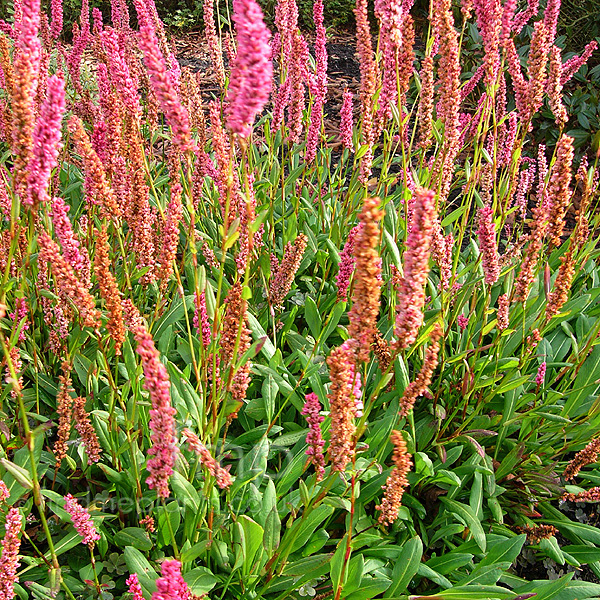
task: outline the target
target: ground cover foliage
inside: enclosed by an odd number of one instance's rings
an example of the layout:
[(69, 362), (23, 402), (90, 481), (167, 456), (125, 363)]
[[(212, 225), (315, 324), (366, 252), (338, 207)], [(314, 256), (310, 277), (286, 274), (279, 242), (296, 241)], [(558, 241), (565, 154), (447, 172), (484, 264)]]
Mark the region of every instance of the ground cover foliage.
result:
[[(576, 599), (600, 597), (600, 532), (576, 517), (579, 507), (600, 497), (597, 467), (600, 384), (597, 155), (575, 143), (561, 90), (595, 50), (595, 43), (564, 63), (554, 42), (560, 5), (554, 0), (542, 10), (533, 2), (520, 12), (512, 1), (465, 2), (458, 12), (445, 0), (432, 1), (426, 47), (415, 60), (410, 3), (377, 2), (378, 29), (371, 31), (366, 0), (358, 0), (355, 10), (361, 69), (360, 95), (345, 94), (337, 137), (326, 139), (322, 120), (327, 88), (326, 37), (320, 1), (313, 6), (317, 37), (311, 51), (299, 30), (294, 0), (279, 0), (272, 38), (254, 0), (234, 1), (232, 37), (220, 31), (211, 1), (205, 4), (206, 32), (221, 93), (205, 108), (194, 74), (178, 65), (152, 1), (136, 0), (137, 30), (123, 0), (114, 0), (109, 16), (84, 6), (70, 46), (64, 44), (59, 0), (43, 15), (37, 0), (20, 0), (12, 23), (0, 23), (1, 119), (0, 341), (2, 345), (0, 598), (317, 598)], [(561, 577), (534, 580), (515, 565), (523, 558), (554, 563)], [(480, 64), (461, 67), (461, 43), (474, 26), (481, 38)], [(539, 111), (551, 111), (557, 134), (552, 147), (535, 142)]]

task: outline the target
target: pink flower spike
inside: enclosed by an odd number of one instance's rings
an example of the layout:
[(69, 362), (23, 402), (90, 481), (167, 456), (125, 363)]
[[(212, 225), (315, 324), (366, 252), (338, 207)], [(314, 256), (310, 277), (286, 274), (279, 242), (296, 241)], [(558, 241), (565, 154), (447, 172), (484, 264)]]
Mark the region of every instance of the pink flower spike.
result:
[(95, 526), (91, 519), (87, 510), (81, 506), (71, 494), (64, 496), (65, 503), (64, 507), (71, 517), (73, 525), (79, 535), (83, 538), (81, 542), (92, 548), (95, 542), (101, 539), (97, 531)]
[(126, 581), (127, 586), (128, 584), (128, 591), (132, 596), (132, 600), (144, 600), (142, 588), (141, 588), (137, 574), (133, 573)]
[(544, 384), (546, 369), (546, 361), (545, 361), (540, 364), (540, 365), (537, 372), (535, 381), (538, 387), (543, 385)]
[(346, 301), (350, 280), (355, 269), (355, 265), (356, 261), (353, 254), (354, 250), (356, 236), (363, 227), (362, 223), (358, 223), (350, 232), (340, 256), (340, 261), (338, 274), (336, 278), (336, 283), (338, 290), (337, 297), (338, 301)]
[(305, 403), (301, 414), (306, 417), (309, 427), (309, 431), (306, 438), (306, 441), (309, 447), (305, 453), (311, 457), (310, 461), (314, 464), (317, 476), (317, 481), (321, 481), (325, 473), (324, 463), (323, 448), (325, 443), (321, 431), (320, 424), (324, 421), (324, 417), (320, 415), (321, 406), (319, 402), (318, 397), (315, 393), (306, 394)]
[(52, 171), (57, 165), (57, 159), (61, 146), (61, 124), (66, 105), (65, 98), (64, 81), (60, 76), (54, 75), (48, 79), (46, 97), (42, 105), (33, 135), (33, 155), (28, 167), (28, 192), (24, 202), (31, 207), (49, 200), (48, 188)]
[(494, 283), (499, 279), (500, 272), (499, 260), (496, 239), (495, 224), (493, 218), (493, 212), (491, 206), (487, 205), (479, 210), (479, 223), (478, 236), (485, 282), (490, 285)]
[(156, 580), (157, 591), (152, 594), (151, 600), (189, 600), (191, 597), (190, 591), (181, 574), (181, 563), (174, 559), (163, 561), (161, 568), (161, 577)]
[(52, 40), (56, 40), (60, 37), (63, 27), (63, 5), (62, 0), (51, 0), (51, 26), (50, 33)]
[(200, 462), (205, 466), (210, 475), (214, 477), (219, 488), (224, 489), (228, 488), (232, 483), (232, 479), (228, 470), (220, 466), (217, 460), (213, 457), (208, 449), (200, 440), (196, 434), (187, 428), (182, 431), (183, 437), (187, 440), (189, 449), (195, 453), (200, 458)]
[(11, 600), (15, 597), (14, 584), (18, 582), (17, 571), (19, 565), (18, 558), (21, 541), (19, 536), (22, 523), (22, 518), (18, 509), (13, 507), (8, 512), (5, 523), (5, 535), (2, 541), (2, 552), (0, 556), (0, 598), (3, 600)]
[(345, 148), (352, 152), (354, 148), (353, 147), (353, 93), (348, 89), (346, 89), (343, 94), (343, 101), (340, 113), (340, 134), (342, 143)]
[(255, 119), (262, 111), (270, 96), (273, 71), (270, 57), (271, 51), (269, 44), (270, 34), (265, 24), (262, 11), (255, 0), (233, 0), (233, 15), (237, 36), (237, 54), (232, 68), (227, 97), (227, 124), (232, 131), (245, 138), (249, 136)]
[(180, 102), (177, 90), (177, 83), (174, 79), (173, 71), (168, 69), (163, 55), (160, 49), (155, 29), (148, 13), (143, 11), (139, 5), (138, 16), (140, 23), (139, 38), (139, 45), (144, 54), (144, 62), (149, 73), (152, 89), (173, 132), (172, 142), (182, 152), (193, 150), (194, 146), (191, 136), (191, 132), (188, 111)]
[(166, 369), (160, 359), (160, 355), (154, 344), (152, 336), (146, 327), (138, 311), (130, 301), (124, 301), (124, 310), (126, 319), (137, 343), (136, 351), (140, 355), (145, 379), (143, 386), (149, 393), (152, 407), (149, 412), (152, 447), (147, 451), (152, 457), (146, 462), (149, 475), (146, 481), (151, 489), (156, 489), (159, 497), (165, 498), (169, 496), (168, 478), (172, 475), (177, 453), (177, 448), (175, 444), (175, 419), (176, 409), (171, 405), (170, 388), (170, 380)]
[(0, 502), (3, 502), (10, 497), (10, 492), (8, 488), (4, 482), (0, 480)]

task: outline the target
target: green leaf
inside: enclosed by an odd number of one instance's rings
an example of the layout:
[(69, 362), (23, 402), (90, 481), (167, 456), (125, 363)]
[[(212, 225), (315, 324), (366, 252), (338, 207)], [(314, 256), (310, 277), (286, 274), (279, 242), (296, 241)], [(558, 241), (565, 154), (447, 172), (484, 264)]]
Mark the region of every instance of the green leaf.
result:
[(332, 558), (332, 553), (322, 554), (300, 559), (286, 565), (282, 574), (286, 576), (298, 577), (312, 572), (317, 570), (322, 566), (330, 562)]
[(501, 563), (508, 563), (509, 567), (514, 562), (520, 553), (523, 545), (526, 540), (526, 534), (521, 534), (497, 543), (492, 546), (486, 556), (480, 561), (476, 567), (476, 569), (489, 565), (495, 565)]
[[(253, 478), (257, 487), (259, 487), (267, 467), (267, 458), (270, 446), (270, 440), (264, 435), (258, 442), (244, 457), (240, 462), (237, 471), (238, 477), (251, 473), (256, 473), (257, 477)], [(232, 496), (234, 496), (234, 491), (232, 488)]]
[(33, 481), (29, 472), (29, 471), (18, 465), (4, 458), (0, 458), (0, 463), (18, 484), (24, 488), (29, 489), (33, 489)]
[(194, 295), (185, 296), (185, 307), (181, 297), (176, 297), (173, 301), (171, 307), (162, 317), (158, 322), (152, 333), (154, 340), (160, 340), (163, 335), (166, 331), (168, 327), (181, 320), (184, 318), (186, 310), (194, 306)]
[(346, 302), (337, 302), (334, 306), (327, 321), (324, 329), (319, 339), (319, 345), (325, 344), (331, 334), (336, 328), (342, 316), (345, 312), (346, 306)]
[(278, 387), (272, 375), (268, 374), (264, 380), (262, 386), (262, 392), (267, 420), (267, 421), (271, 422), (275, 413), (275, 402), (278, 391)]
[(346, 539), (348, 538), (346, 533), (342, 539), (341, 539), (331, 560), (330, 567), (330, 574), (334, 592), (337, 592), (339, 587), (343, 586), (348, 576), (348, 568), (344, 569), (344, 567), (347, 549)]
[(175, 471), (171, 477), (170, 483), (176, 497), (183, 501), (183, 503), (196, 513), (198, 512), (200, 505), (200, 499), (197, 492), (191, 483), (184, 478), (179, 472)]
[(600, 561), (600, 548), (584, 545), (569, 545), (563, 547), (562, 550), (572, 556), (582, 564), (585, 564), (593, 562)]
[[(54, 546), (55, 552), (57, 556), (62, 554), (66, 552), (81, 543), (82, 538), (76, 531), (72, 531), (68, 533), (57, 542), (55, 542)], [(44, 555), (49, 562), (51, 559), (51, 555), (49, 551)]]
[(384, 598), (389, 598), (404, 593), (407, 589), (411, 581), (417, 572), (418, 568), (421, 563), (423, 552), (423, 545), (420, 537), (416, 536), (407, 541), (403, 546), (400, 554), (394, 564), (394, 568), (392, 574), (392, 583), (384, 595)]
[(253, 316), (251, 312), (247, 312), (248, 325), (255, 339), (266, 338), (261, 350), (261, 351), (269, 361), (274, 356), (275, 352), (275, 347), (272, 342), (267, 336), (265, 331), (257, 319)]
[(189, 548), (181, 552), (181, 562), (184, 564), (188, 564), (197, 558), (202, 554), (210, 547), (211, 543), (210, 539), (205, 539), (195, 544)]
[(244, 572), (248, 574), (252, 569), (257, 552), (261, 547), (263, 540), (263, 528), (257, 523), (246, 515), (240, 515), (238, 522), (241, 524), (244, 531), (245, 554), (245, 561), (243, 567)]
[(447, 600), (487, 600), (495, 598), (503, 599), (506, 598), (514, 598), (516, 594), (506, 588), (498, 586), (474, 585), (468, 586), (456, 586), (450, 589), (443, 590), (431, 596), (411, 596), (410, 600), (436, 600), (440, 598)]
[(468, 553), (452, 552), (447, 554), (443, 554), (440, 556), (432, 558), (425, 563), (425, 564), (439, 573), (445, 575), (453, 571), (455, 571), (472, 562), (473, 555)]
[(363, 576), (360, 589), (348, 595), (345, 600), (370, 600), (376, 597), (383, 592), (388, 589), (391, 583), (389, 579), (383, 578), (371, 578), (365, 579)]
[(312, 297), (306, 295), (304, 307), (305, 309), (305, 317), (311, 333), (315, 339), (318, 339), (322, 326), (322, 321), (316, 304)]
[(130, 573), (134, 573), (138, 575), (139, 581), (148, 598), (150, 593), (156, 589), (155, 582), (158, 576), (144, 555), (140, 551), (133, 547), (129, 546), (124, 549), (124, 556), (125, 562)]
[(426, 565), (421, 563), (418, 567), (417, 572), (420, 575), (436, 583), (442, 587), (447, 589), (452, 587), (452, 583), (445, 577), (439, 573), (432, 569)]
[(362, 588), (362, 582), (365, 564), (364, 556), (361, 554), (353, 557), (350, 561), (347, 568), (348, 574), (346, 581), (343, 587), (343, 596), (350, 594), (356, 590)]
[(445, 504), (449, 511), (458, 516), (469, 528), (477, 544), (484, 553), (486, 549), (486, 537), (480, 522), (470, 507), (456, 501), (441, 497), (440, 500)]
[(123, 548), (130, 546), (143, 551), (149, 551), (153, 546), (153, 544), (149, 537), (147, 532), (143, 529), (134, 527), (127, 527), (115, 533), (114, 540), (117, 545)]
[(281, 526), (281, 521), (276, 506), (273, 506), (266, 518), (263, 539), (263, 546), (268, 555), (271, 555), (274, 551), (279, 546)]
[(216, 584), (218, 580), (216, 576), (207, 568), (202, 566), (193, 569), (183, 575), (183, 578), (192, 593), (199, 596), (208, 593)]
[(550, 581), (533, 581), (522, 587), (520, 587), (516, 590), (519, 595), (527, 593), (535, 593), (536, 595), (534, 600), (554, 600), (568, 586), (574, 574), (575, 573), (568, 573), (568, 574), (556, 580)]
[(545, 523), (556, 526), (561, 532), (565, 530), (577, 536), (583, 540), (600, 545), (600, 530), (596, 527), (572, 521), (567, 521), (547, 519)]
[(600, 378), (600, 345), (597, 345), (583, 364), (578, 373), (563, 409), (563, 416), (568, 418), (572, 409), (576, 406), (589, 395), (595, 394), (598, 388), (598, 381)]

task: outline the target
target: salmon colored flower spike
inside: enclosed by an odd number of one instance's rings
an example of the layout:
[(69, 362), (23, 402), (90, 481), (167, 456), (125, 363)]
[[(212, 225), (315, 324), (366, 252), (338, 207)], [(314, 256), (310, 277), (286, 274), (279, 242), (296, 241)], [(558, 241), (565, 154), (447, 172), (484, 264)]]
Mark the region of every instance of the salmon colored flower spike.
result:
[(88, 327), (98, 327), (100, 313), (95, 307), (95, 301), (87, 288), (76, 275), (72, 267), (62, 255), (58, 246), (43, 229), (38, 235), (38, 243), (40, 250), (38, 257), (38, 262), (41, 266), (47, 261), (51, 266), (51, 270), (56, 282), (56, 286), (59, 296), (70, 299), (79, 311), (84, 325)]
[(411, 222), (411, 228), (406, 243), (406, 250), (403, 257), (404, 267), (404, 273), (399, 282), (396, 326), (397, 348), (404, 349), (411, 345), (415, 340), (419, 329), (423, 321), (423, 308), (425, 304), (425, 287), (427, 282), (429, 270), (429, 260), (434, 227), (436, 220), (435, 195), (433, 191), (420, 188), (415, 192)]
[(28, 194), (23, 200), (26, 205), (34, 206), (50, 199), (47, 191), (52, 171), (57, 165), (57, 159), (61, 146), (61, 124), (65, 108), (65, 92), (63, 78), (53, 74), (48, 80), (46, 86), (46, 97), (42, 105), (33, 134), (33, 148), (32, 157), (28, 166)]
[(479, 223), (478, 236), (485, 282), (490, 286), (497, 281), (500, 275), (500, 268), (496, 237), (495, 225), (493, 217), (493, 211), (491, 205), (486, 205), (478, 211)]
[(64, 498), (65, 502), (64, 508), (70, 515), (73, 525), (77, 532), (82, 538), (82, 542), (90, 547), (94, 546), (95, 542), (101, 539), (91, 518), (87, 510), (81, 506), (75, 498), (71, 494), (67, 494)]
[(568, 464), (562, 476), (568, 481), (574, 479), (583, 467), (596, 462), (600, 453), (600, 438), (595, 438), (590, 441), (583, 450), (577, 453), (573, 459)]
[(176, 409), (171, 405), (170, 386), (170, 380), (166, 369), (160, 359), (160, 355), (154, 344), (153, 338), (143, 321), (139, 313), (131, 301), (127, 300), (124, 303), (124, 311), (128, 325), (133, 334), (137, 344), (136, 352), (140, 355), (145, 379), (143, 387), (149, 392), (152, 407), (150, 411), (150, 425), (152, 446), (147, 453), (151, 456), (146, 463), (149, 475), (146, 481), (151, 489), (156, 489), (159, 497), (165, 498), (169, 496), (168, 479), (172, 475), (178, 448), (175, 443), (175, 419)]
[(353, 252), (356, 264), (352, 300), (352, 307), (348, 314), (349, 322), (348, 335), (357, 342), (356, 357), (358, 361), (368, 362), (371, 347), (377, 327), (377, 320), (379, 313), (381, 286), (381, 260), (378, 249), (380, 230), (379, 223), (382, 218), (379, 198), (366, 198), (359, 218), (361, 226), (355, 236)]
[(376, 506), (376, 510), (382, 511), (378, 521), (383, 524), (391, 524), (397, 519), (403, 494), (405, 489), (409, 484), (406, 476), (410, 471), (412, 467), (411, 455), (407, 451), (406, 443), (402, 434), (400, 431), (393, 431), (391, 435), (390, 440), (394, 446), (393, 461), (395, 465), (383, 488), (384, 494), (381, 505)]
[(19, 536), (22, 524), (22, 518), (19, 509), (13, 507), (8, 512), (5, 523), (5, 535), (2, 541), (2, 551), (0, 557), (0, 598), (3, 600), (12, 600), (15, 596), (14, 585), (18, 582), (17, 571), (20, 563), (18, 559), (21, 541)]
[(322, 481), (325, 471), (323, 449), (325, 443), (322, 436), (320, 424), (324, 421), (324, 417), (320, 415), (321, 407), (318, 397), (315, 393), (310, 393), (305, 396), (305, 403), (301, 414), (305, 416), (309, 426), (309, 431), (307, 435), (306, 440), (308, 447), (306, 454), (310, 456), (310, 462), (314, 465), (317, 476), (317, 481)]
[(233, 18), (237, 35), (237, 54), (232, 68), (227, 98), (227, 124), (232, 131), (245, 138), (250, 135), (254, 121), (262, 111), (270, 96), (273, 72), (269, 42), (270, 34), (265, 24), (262, 11), (255, 0), (233, 0)]
[(209, 473), (214, 477), (219, 488), (224, 489), (228, 488), (232, 483), (232, 479), (228, 470), (224, 469), (212, 455), (206, 446), (200, 442), (200, 440), (196, 434), (187, 428), (182, 431), (182, 434), (188, 443), (189, 449), (195, 453), (200, 458), (200, 462), (204, 465)]
[(330, 439), (328, 454), (331, 461), (333, 470), (343, 472), (346, 466), (352, 459), (354, 455), (354, 446), (355, 442), (353, 438), (356, 428), (354, 421), (357, 408), (355, 393), (356, 376), (355, 357), (355, 352), (349, 340), (339, 347), (333, 349), (326, 361), (330, 371), (329, 375), (331, 383), (328, 395), (331, 416)]

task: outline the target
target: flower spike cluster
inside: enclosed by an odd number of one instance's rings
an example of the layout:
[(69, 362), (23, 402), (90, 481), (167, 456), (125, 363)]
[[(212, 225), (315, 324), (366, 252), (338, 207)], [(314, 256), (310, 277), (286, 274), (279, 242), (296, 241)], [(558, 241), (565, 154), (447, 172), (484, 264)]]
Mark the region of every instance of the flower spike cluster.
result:
[(230, 129), (242, 137), (248, 137), (255, 119), (262, 111), (270, 96), (273, 69), (270, 57), (271, 52), (269, 44), (270, 34), (264, 22), (262, 11), (255, 0), (233, 0), (233, 19), (235, 23), (237, 38), (237, 54), (232, 68), (227, 97), (227, 123)]
[(396, 344), (399, 349), (408, 348), (416, 339), (418, 331), (423, 321), (423, 308), (425, 304), (425, 288), (429, 271), (429, 259), (434, 227), (436, 220), (435, 196), (434, 191), (418, 188), (414, 197), (412, 218), (410, 223), (411, 229), (406, 242), (407, 247), (403, 257), (404, 267), (404, 273), (398, 285), (398, 300), (396, 322)]
[(71, 494), (67, 494), (64, 498), (65, 503), (64, 508), (70, 515), (73, 525), (77, 532), (82, 538), (82, 543), (92, 548), (96, 541), (100, 540), (100, 536), (97, 531), (95, 526), (91, 519), (87, 510), (81, 506), (75, 498)]
[(356, 356), (358, 361), (364, 362), (368, 361), (372, 342), (377, 328), (377, 320), (379, 313), (381, 286), (381, 260), (377, 248), (379, 244), (379, 223), (382, 218), (379, 198), (366, 198), (359, 218), (361, 225), (354, 240), (353, 254), (355, 259), (355, 270), (354, 285), (352, 297), (352, 307), (348, 314), (349, 324), (348, 333), (351, 339), (356, 341)]
[(8, 512), (5, 523), (5, 535), (2, 541), (2, 551), (0, 557), (0, 598), (3, 600), (12, 600), (15, 596), (14, 585), (18, 582), (17, 571), (19, 564), (18, 558), (21, 541), (19, 536), (22, 524), (22, 518), (19, 509), (13, 507)]
[(383, 488), (385, 493), (381, 505), (376, 506), (376, 510), (382, 511), (379, 517), (379, 522), (383, 524), (391, 524), (397, 519), (404, 491), (408, 485), (407, 475), (410, 471), (412, 467), (412, 463), (410, 454), (408, 454), (405, 439), (400, 431), (393, 431), (391, 435), (390, 440), (394, 446), (393, 461), (395, 465)]
[(166, 368), (161, 362), (159, 353), (155, 347), (152, 336), (144, 324), (139, 313), (130, 300), (125, 300), (124, 305), (124, 310), (129, 327), (137, 343), (136, 351), (140, 355), (145, 379), (143, 388), (148, 390), (152, 404), (150, 412), (150, 425), (152, 446), (147, 453), (151, 456), (146, 463), (149, 475), (146, 481), (151, 489), (156, 489), (159, 497), (166, 498), (170, 495), (168, 481), (173, 472), (177, 450), (175, 442), (175, 408), (171, 405), (170, 382)]
[(317, 474), (317, 481), (322, 481), (325, 472), (323, 450), (325, 443), (322, 436), (320, 424), (324, 421), (324, 417), (320, 415), (321, 407), (318, 397), (315, 393), (306, 394), (305, 403), (301, 414), (306, 417), (309, 427), (309, 431), (305, 440), (309, 446), (306, 452), (314, 466)]

